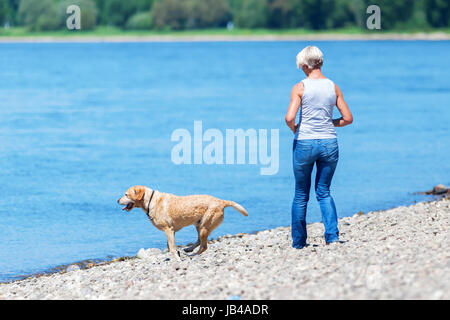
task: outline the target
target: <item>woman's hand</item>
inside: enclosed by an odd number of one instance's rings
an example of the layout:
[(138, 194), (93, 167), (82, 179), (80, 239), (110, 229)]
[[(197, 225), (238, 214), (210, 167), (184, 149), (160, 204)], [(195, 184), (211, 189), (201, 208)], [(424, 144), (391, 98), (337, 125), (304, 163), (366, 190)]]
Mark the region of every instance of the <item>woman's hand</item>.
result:
[(294, 86), (291, 93), (291, 99), (288, 111), (285, 117), (285, 120), (287, 125), (291, 130), (295, 135), (298, 129), (298, 124), (295, 124), (295, 120), (300, 106), (301, 105), (301, 101), (304, 90), (303, 83), (299, 83)]

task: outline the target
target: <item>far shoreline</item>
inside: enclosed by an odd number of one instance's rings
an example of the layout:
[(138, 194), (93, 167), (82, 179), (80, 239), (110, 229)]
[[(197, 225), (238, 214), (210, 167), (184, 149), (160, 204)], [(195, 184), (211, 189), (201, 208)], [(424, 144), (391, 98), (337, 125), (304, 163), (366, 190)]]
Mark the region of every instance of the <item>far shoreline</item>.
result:
[(237, 34), (182, 34), (144, 34), (140, 35), (132, 34), (102, 35), (89, 34), (83, 35), (17, 35), (0, 35), (0, 43), (115, 43), (138, 42), (226, 42), (291, 41), (387, 41), (391, 40), (396, 41), (450, 41), (450, 33), (440, 32), (436, 32), (428, 33), (424, 32), (418, 33), (381, 33), (377, 32), (372, 34), (366, 33), (351, 34), (339, 33), (313, 33), (294, 35), (296, 34), (251, 34), (247, 35)]

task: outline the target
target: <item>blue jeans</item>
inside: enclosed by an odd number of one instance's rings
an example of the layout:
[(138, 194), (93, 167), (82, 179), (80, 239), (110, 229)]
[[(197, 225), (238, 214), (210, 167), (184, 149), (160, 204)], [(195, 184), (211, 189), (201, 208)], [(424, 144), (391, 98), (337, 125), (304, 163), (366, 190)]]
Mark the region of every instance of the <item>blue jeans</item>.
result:
[(309, 200), (311, 181), (311, 174), (315, 163), (317, 167), (317, 172), (315, 182), (315, 187), (316, 197), (319, 203), (325, 228), (325, 241), (328, 243), (339, 241), (338, 221), (336, 209), (334, 201), (330, 194), (330, 187), (333, 175), (337, 166), (339, 155), (339, 151), (337, 139), (317, 139), (313, 140), (295, 140), (293, 150), (293, 167), (296, 183), (294, 200), (292, 206), (292, 234), (293, 242), (292, 246), (299, 249), (305, 247), (307, 238), (306, 219), (307, 204)]

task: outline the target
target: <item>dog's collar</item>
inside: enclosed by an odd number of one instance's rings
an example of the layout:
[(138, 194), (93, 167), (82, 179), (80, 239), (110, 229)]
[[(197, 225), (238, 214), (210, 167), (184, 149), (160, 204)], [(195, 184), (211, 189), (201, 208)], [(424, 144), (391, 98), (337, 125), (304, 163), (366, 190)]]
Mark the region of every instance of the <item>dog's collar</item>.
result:
[(148, 204), (147, 214), (150, 219), (152, 219), (150, 213), (150, 206), (153, 196), (155, 192), (155, 190), (152, 190), (152, 191)]

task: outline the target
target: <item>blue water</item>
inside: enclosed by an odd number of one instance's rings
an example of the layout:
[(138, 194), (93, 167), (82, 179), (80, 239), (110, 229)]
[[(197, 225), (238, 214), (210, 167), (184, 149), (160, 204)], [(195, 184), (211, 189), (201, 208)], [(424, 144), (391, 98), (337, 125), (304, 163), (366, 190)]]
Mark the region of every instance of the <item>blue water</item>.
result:
[[(0, 44), (0, 281), (6, 281), (61, 265), (94, 258), (102, 259), (135, 254), (142, 247), (165, 247), (165, 235), (151, 225), (142, 211), (123, 212), (116, 201), (130, 185), (141, 184), (163, 191), (181, 195), (205, 193), (240, 202), (251, 213), (247, 218), (230, 208), (226, 210), (225, 221), (210, 237), (290, 225), (290, 209), (294, 186), (291, 168), (292, 135), (284, 123), (292, 86), (303, 78), (295, 66), (296, 53), (310, 42), (229, 42), (223, 43), (170, 43)], [(450, 93), (450, 42), (387, 42), (317, 42), (325, 54), (324, 73), (339, 84), (356, 120), (352, 126), (338, 129), (341, 156), (333, 185), (333, 193), (340, 216), (409, 204), (424, 198), (412, 193), (432, 188), (437, 183), (450, 183), (449, 147)], [(171, 133), (178, 128), (184, 128), (193, 133), (194, 120), (203, 121), (203, 130), (215, 127), (225, 134), (225, 129), (280, 129), (280, 169), (275, 176), (260, 176), (260, 165), (174, 165), (171, 160)], [(176, 234), (177, 245), (196, 240), (195, 228), (189, 227)], [(308, 216), (309, 222), (320, 221), (320, 212), (312, 190)]]

